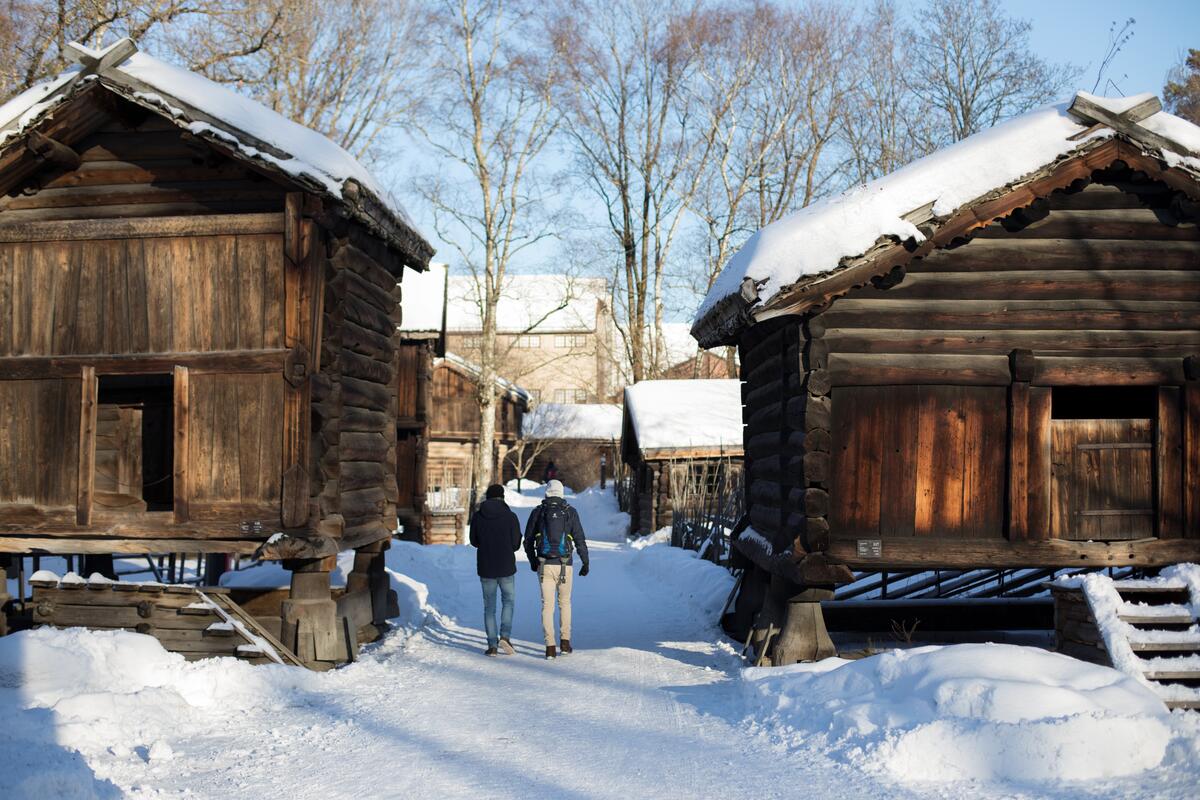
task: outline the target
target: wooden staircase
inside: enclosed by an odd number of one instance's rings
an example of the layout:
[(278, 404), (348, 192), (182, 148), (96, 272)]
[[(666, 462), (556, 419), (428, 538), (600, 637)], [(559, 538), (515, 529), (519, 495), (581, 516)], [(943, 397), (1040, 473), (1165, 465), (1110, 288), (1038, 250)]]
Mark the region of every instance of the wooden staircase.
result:
[[(1164, 582), (1160, 584), (1130, 581), (1114, 581), (1113, 585), (1123, 602), (1118, 618), (1130, 627), (1127, 644), (1137, 659), (1142, 677), (1162, 690), (1167, 708), (1200, 709), (1200, 696), (1194, 699), (1172, 697), (1175, 688), (1200, 689), (1200, 622), (1192, 610), (1190, 594), (1185, 585)], [(1057, 650), (1086, 661), (1116, 667), (1082, 589), (1051, 586), (1054, 598)]]
[(254, 618), (240, 609), (223, 588), (124, 582), (98, 583), (64, 579), (60, 580), (31, 580), (33, 623), (58, 627), (85, 627), (93, 629), (121, 629), (153, 636), (169, 651), (176, 652), (191, 660), (223, 656), (239, 658), (254, 663), (279, 663), (302, 665), (300, 661)]

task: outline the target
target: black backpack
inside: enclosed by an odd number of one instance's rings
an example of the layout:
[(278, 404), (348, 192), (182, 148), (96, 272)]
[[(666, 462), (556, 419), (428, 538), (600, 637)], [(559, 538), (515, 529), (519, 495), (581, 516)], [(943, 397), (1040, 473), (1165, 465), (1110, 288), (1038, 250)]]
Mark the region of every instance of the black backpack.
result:
[(565, 559), (571, 556), (573, 549), (573, 541), (567, 530), (570, 519), (570, 508), (564, 503), (542, 504), (538, 529), (535, 535), (535, 549), (540, 559), (556, 558)]

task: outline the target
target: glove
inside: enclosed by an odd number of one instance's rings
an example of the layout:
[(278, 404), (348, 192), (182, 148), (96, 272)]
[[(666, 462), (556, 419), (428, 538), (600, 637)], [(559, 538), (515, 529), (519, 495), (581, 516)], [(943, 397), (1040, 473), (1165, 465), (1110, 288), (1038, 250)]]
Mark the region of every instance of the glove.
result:
[(581, 568), (579, 573), (580, 577), (586, 576), (589, 571), (589, 565), (585, 563)]
[(537, 559), (530, 561), (530, 567), (532, 571), (537, 572), (539, 569), (540, 563)]

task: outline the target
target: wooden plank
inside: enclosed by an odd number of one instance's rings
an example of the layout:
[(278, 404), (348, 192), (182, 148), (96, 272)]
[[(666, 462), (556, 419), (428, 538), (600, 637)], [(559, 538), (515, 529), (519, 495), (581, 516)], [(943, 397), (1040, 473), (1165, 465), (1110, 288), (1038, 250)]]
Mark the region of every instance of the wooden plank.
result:
[(261, 349), (206, 352), (182, 352), (90, 355), (26, 356), (0, 358), (0, 380), (76, 376), (84, 365), (89, 366), (106, 375), (158, 374), (171, 371), (176, 366), (186, 367), (196, 374), (217, 373), (274, 373), (282, 370), (287, 351), (282, 349)]
[(919, 444), (919, 389), (915, 386), (900, 386), (886, 390), (891, 399), (889, 411), (885, 414), (882, 447), (883, 462), (880, 486), (880, 517), (879, 532), (881, 536), (915, 536), (915, 519), (917, 499), (917, 483)]
[(926, 355), (854, 354), (832, 353), (829, 357), (829, 373), (834, 386), (902, 385), (907, 384), (968, 385), (1008, 385), (1010, 379), (1007, 356), (995, 355)]
[(927, 300), (860, 299), (847, 296), (836, 301), (821, 316), (828, 328), (862, 327), (885, 329), (1062, 330), (1200, 330), (1200, 303), (1188, 301), (1030, 300)]
[(1051, 389), (1033, 386), (1028, 389), (1028, 432), (1026, 489), (1028, 494), (1028, 500), (1026, 506), (1028, 539), (1045, 539), (1050, 537), (1051, 481)]
[(174, 461), (173, 476), (174, 521), (178, 523), (188, 522), (189, 518), (189, 503), (191, 495), (189, 462), (191, 442), (190, 397), (190, 379), (189, 368), (185, 366), (175, 366), (173, 372), (174, 383), (173, 388)]
[(974, 239), (965, 246), (934, 251), (924, 258), (913, 262), (908, 269), (909, 275), (942, 272), (996, 271), (1037, 272), (1044, 270), (1104, 270), (1118, 268), (1134, 270), (1200, 270), (1200, 258), (1193, 243), (1186, 242), (1143, 240), (1102, 240), (1082, 238), (1062, 238), (1037, 240), (997, 239)]
[(1184, 445), (1183, 462), (1184, 519), (1184, 536), (1191, 538), (1200, 538), (1200, 381), (1187, 381), (1184, 388), (1183, 409), (1183, 441)]
[(1183, 514), (1183, 437), (1181, 408), (1182, 392), (1178, 387), (1160, 387), (1157, 391), (1157, 415), (1155, 431), (1156, 534), (1161, 538), (1177, 538), (1184, 534)]
[(81, 384), (77, 492), (76, 522), (80, 525), (89, 525), (91, 520), (95, 473), (96, 428), (98, 407), (98, 383), (94, 367), (86, 366), (81, 369)]
[(113, 219), (47, 220), (19, 222), (0, 222), (0, 242), (23, 242), (143, 238), (240, 234), (276, 234), (284, 232), (284, 214), (276, 212), (266, 213), (251, 213), (169, 216), (136, 216)]
[[(0, 535), (0, 553), (17, 553), (33, 555), (107, 554), (114, 553), (144, 555), (167, 554), (194, 551), (198, 543), (196, 539), (157, 538), (153, 537), (137, 539), (107, 538), (80, 538), (77, 531), (62, 537)], [(226, 539), (209, 539), (205, 541), (217, 552), (251, 555), (262, 545), (262, 540)]]
[(1128, 358), (1046, 357), (1038, 356), (1032, 383), (1042, 386), (1138, 386), (1181, 385), (1184, 381), (1183, 362), (1181, 358)]
[(886, 297), (892, 299), (977, 299), (1051, 300), (1062, 299), (1158, 300), (1191, 300), (1200, 294), (1200, 270), (1177, 271), (1124, 269), (1114, 270), (1059, 270), (1046, 269), (1029, 272), (1005, 271), (989, 272), (935, 272), (910, 274), (898, 285), (888, 289), (879, 289), (869, 286), (854, 292), (856, 298)]
[(833, 354), (969, 354), (1006, 355), (1014, 349), (1035, 350), (1040, 357), (1057, 356), (1119, 357), (1154, 356), (1182, 358), (1200, 349), (1200, 331), (1080, 330), (929, 330), (921, 329), (834, 328), (828, 331), (824, 340)]
[(877, 570), (952, 568), (1002, 569), (1044, 567), (1163, 566), (1200, 559), (1200, 540), (1187, 538), (1168, 540), (1153, 539), (1111, 542), (1066, 541), (1060, 539), (1012, 541), (994, 539), (954, 538), (952, 547), (930, 547), (930, 541), (922, 537), (900, 537), (883, 540), (881, 557), (877, 559), (857, 556), (856, 538), (834, 535), (830, 539), (829, 559), (854, 569)]
[(1027, 383), (1014, 382), (1009, 391), (1008, 460), (1008, 472), (1009, 480), (1007, 500), (1008, 512), (1008, 538), (1013, 541), (1028, 540), (1030, 532), (1028, 508), (1029, 428), (1030, 387)]

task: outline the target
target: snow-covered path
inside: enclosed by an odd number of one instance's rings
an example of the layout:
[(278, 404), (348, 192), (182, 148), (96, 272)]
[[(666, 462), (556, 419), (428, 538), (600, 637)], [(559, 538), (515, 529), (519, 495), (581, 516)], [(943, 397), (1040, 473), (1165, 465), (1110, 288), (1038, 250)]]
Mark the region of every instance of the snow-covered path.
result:
[[(517, 657), (485, 658), (480, 591), (471, 548), (397, 545), (388, 556), (403, 608), (430, 611), (423, 625), (397, 631), (366, 649), (357, 663), (325, 674), (220, 659), (187, 664), (147, 637), (121, 632), (37, 631), (0, 640), (0, 755), (18, 797), (257, 798), (336, 800), (340, 798), (703, 798), (732, 797), (961, 798), (1192, 797), (1200, 750), (1200, 723), (1178, 720), (1184, 731), (1162, 767), (1125, 778), (1039, 785), (1010, 780), (907, 784), (815, 736), (774, 724), (757, 725), (738, 655), (712, 624), (730, 580), (722, 570), (668, 546), (635, 549), (621, 541), (625, 523), (610, 495), (587, 491), (575, 499), (591, 541), (592, 571), (575, 582), (575, 654), (548, 662), (543, 659), (535, 578), (521, 556), (514, 633)], [(916, 754), (915, 775), (923, 774), (951, 738)], [(1006, 734), (966, 719), (956, 736)], [(509, 497), (523, 521), (537, 498)], [(823, 714), (818, 704), (799, 713)], [(856, 696), (870, 684), (851, 684)], [(1004, 749), (988, 740), (982, 750)]]

